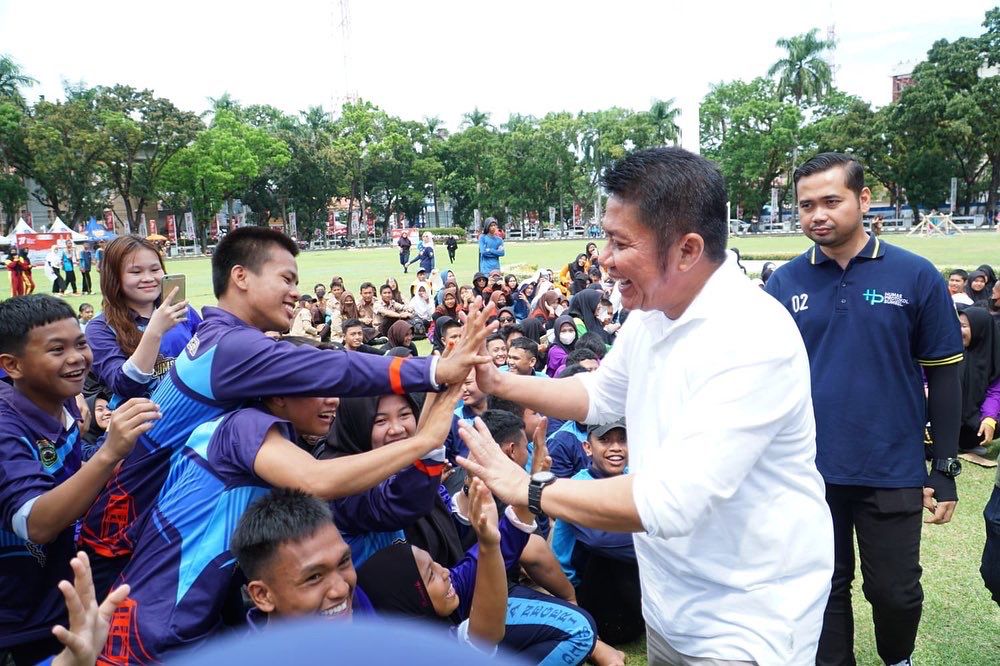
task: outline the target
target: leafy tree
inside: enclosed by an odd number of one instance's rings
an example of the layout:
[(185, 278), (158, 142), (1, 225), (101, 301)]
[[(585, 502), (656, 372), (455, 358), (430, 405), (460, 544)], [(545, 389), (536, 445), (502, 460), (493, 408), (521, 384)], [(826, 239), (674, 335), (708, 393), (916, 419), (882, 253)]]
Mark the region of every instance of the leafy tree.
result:
[(289, 161), (289, 151), (284, 142), (269, 135), (265, 130), (251, 126), (239, 120), (231, 110), (217, 109), (211, 127), (199, 134), (192, 144), (178, 151), (163, 170), (162, 176), (165, 190), (173, 193), (175, 199), (186, 200), (194, 213), (203, 247), (207, 246), (208, 223), (226, 201), (236, 196), (261, 174), (267, 165), (282, 166)]
[(17, 151), (14, 166), (19, 172), (34, 179), (41, 188), (29, 193), (37, 200), (72, 225), (101, 210), (107, 202), (107, 177), (102, 158), (108, 144), (107, 132), (100, 126), (95, 91), (86, 89), (67, 89), (67, 101), (61, 102), (38, 101), (30, 115), (24, 117), (22, 140), (24, 150)]
[(701, 142), (703, 154), (718, 163), (726, 179), (731, 200), (749, 214), (757, 214), (770, 199), (771, 188), (789, 160), (795, 147), (802, 123), (802, 114), (795, 105), (781, 100), (776, 94), (775, 85), (770, 79), (758, 78), (750, 82), (737, 81), (714, 85), (701, 104)]
[(170, 100), (155, 97), (150, 90), (137, 90), (123, 84), (111, 87), (97, 89), (97, 112), (100, 124), (107, 137), (107, 144), (101, 158), (113, 189), (123, 200), (127, 219), (132, 228), (137, 228), (138, 213), (150, 202), (158, 199), (160, 174), (176, 152), (190, 143), (204, 126), (195, 114), (179, 110)]

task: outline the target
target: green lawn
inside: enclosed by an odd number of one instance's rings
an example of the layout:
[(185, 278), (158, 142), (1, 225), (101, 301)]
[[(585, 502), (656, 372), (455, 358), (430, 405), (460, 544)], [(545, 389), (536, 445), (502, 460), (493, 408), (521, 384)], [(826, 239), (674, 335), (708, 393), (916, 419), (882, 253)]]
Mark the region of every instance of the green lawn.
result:
[[(924, 527), (923, 551), (925, 606), (915, 659), (920, 666), (1000, 664), (1000, 611), (988, 597), (977, 570), (984, 538), (982, 509), (992, 489), (994, 472), (968, 464), (959, 479), (960, 501), (952, 525)], [(403, 276), (395, 250), (387, 249), (303, 252), (299, 258), (300, 284), (310, 292), (314, 283), (328, 284), (333, 275), (342, 275), (352, 291), (365, 279), (379, 284), (388, 276), (395, 276), (405, 288), (414, 275)], [(979, 233), (947, 238), (882, 237), (927, 257), (939, 267), (954, 266), (973, 268), (982, 263), (1000, 264), (1000, 233)], [(505, 262), (560, 268), (583, 250), (586, 240), (550, 242), (508, 243)], [(170, 259), (167, 270), (188, 275), (187, 294), (196, 307), (213, 303), (208, 259)], [(857, 650), (860, 664), (879, 664), (875, 651), (870, 610), (860, 592), (860, 579), (855, 589)], [(781, 237), (735, 238), (730, 243), (744, 253), (793, 252), (805, 249), (809, 244), (800, 236)], [(454, 269), (461, 285), (469, 282), (476, 266), (476, 246), (461, 245)], [(631, 664), (645, 664), (643, 643), (627, 646)], [(99, 308), (99, 296), (66, 298), (75, 307), (86, 299)], [(446, 253), (442, 247), (438, 253), (438, 267), (448, 267)], [(43, 273), (34, 271), (40, 291), (48, 286)], [(0, 296), (9, 295), (9, 283), (4, 281)], [(1000, 449), (1000, 442), (994, 442), (993, 455)]]

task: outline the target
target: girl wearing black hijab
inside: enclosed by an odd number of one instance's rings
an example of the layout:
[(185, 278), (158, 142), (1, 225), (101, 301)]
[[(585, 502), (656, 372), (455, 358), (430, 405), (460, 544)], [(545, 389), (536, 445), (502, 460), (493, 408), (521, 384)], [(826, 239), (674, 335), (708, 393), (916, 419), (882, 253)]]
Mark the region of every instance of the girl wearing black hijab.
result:
[(606, 300), (603, 291), (592, 289), (586, 289), (572, 296), (567, 313), (576, 320), (583, 324), (587, 332), (598, 334), (606, 344), (611, 344), (613, 337), (606, 329), (604, 324), (597, 318), (597, 311), (602, 302)]
[(982, 456), (987, 452), (983, 445), (992, 441), (996, 427), (996, 421), (1000, 408), (1000, 337), (993, 319), (985, 308), (970, 306), (961, 310), (959, 316), (965, 353), (961, 366), (962, 380), (962, 424), (959, 437), (959, 452)]
[(978, 269), (969, 274), (965, 292), (968, 297), (973, 301), (973, 305), (984, 305), (988, 302), (993, 288), (989, 285), (989, 277), (985, 271)]
[(545, 327), (541, 320), (531, 317), (520, 322), (522, 332), (525, 337), (538, 344), (539, 350), (535, 370), (538, 371), (545, 371), (549, 342)]
[(575, 294), (585, 289), (589, 283), (589, 278), (587, 272), (587, 255), (583, 253), (577, 255), (575, 260), (568, 265), (568, 272), (570, 280), (570, 290), (571, 294)]
[[(395, 544), (379, 551), (357, 570), (358, 583), (377, 613), (429, 620), (442, 626), (449, 626), (459, 639), (482, 651), (498, 650), (504, 656), (518, 657), (528, 663), (581, 664), (593, 652), (596, 641), (593, 620), (585, 611), (560, 599), (540, 594), (522, 586), (513, 586), (507, 590), (506, 569), (515, 565), (528, 539), (528, 531), (513, 525), (509, 508), (492, 529), (474, 525), (480, 543), (472, 546), (454, 567), (443, 567), (424, 551), (408, 544)], [(482, 493), (482, 481), (474, 480), (469, 496), (475, 504), (470, 514), (486, 513), (493, 501), (488, 492)], [(476, 615), (484, 608), (494, 609), (502, 601), (501, 613), (486, 621)], [(495, 509), (490, 520), (497, 521)]]
[[(436, 561), (452, 567), (462, 557), (463, 549), (448, 507), (450, 500), (440, 483), (445, 455), (443, 444), (422, 460), (379, 485), (367, 494), (344, 498), (333, 502), (334, 517), (345, 539), (350, 546), (356, 563), (362, 562), (379, 550), (393, 543), (406, 542), (428, 551)], [(390, 394), (378, 397), (342, 398), (325, 453), (327, 457), (333, 458), (369, 451), (413, 436), (417, 429), (417, 423), (424, 396)]]

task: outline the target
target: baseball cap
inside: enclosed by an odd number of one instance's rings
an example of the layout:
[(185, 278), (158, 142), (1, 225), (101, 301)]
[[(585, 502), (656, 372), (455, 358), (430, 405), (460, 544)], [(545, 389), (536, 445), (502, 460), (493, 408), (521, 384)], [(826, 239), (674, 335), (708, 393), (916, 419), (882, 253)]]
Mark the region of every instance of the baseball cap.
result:
[(610, 423), (600, 425), (594, 424), (589, 425), (587, 430), (588, 436), (592, 434), (596, 435), (598, 437), (602, 437), (612, 430), (619, 428), (626, 429), (626, 422), (624, 418), (622, 418)]

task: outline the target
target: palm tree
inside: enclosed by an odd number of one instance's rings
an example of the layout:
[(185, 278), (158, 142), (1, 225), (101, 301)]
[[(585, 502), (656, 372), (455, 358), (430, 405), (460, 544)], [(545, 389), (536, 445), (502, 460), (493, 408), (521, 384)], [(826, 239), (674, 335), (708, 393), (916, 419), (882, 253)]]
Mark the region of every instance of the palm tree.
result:
[(470, 112), (463, 115), (463, 125), (470, 127), (479, 127), (490, 128), (489, 119), (491, 115), (487, 112), (481, 112), (477, 106)]
[(821, 57), (823, 52), (836, 46), (833, 42), (817, 39), (818, 28), (814, 28), (808, 32), (789, 38), (778, 39), (775, 45), (786, 50), (786, 56), (774, 63), (768, 71), (768, 76), (779, 74), (779, 88), (784, 95), (790, 95), (800, 107), (803, 100), (819, 102), (832, 88), (832, 71), (829, 63)]
[(31, 77), (24, 74), (19, 65), (7, 55), (0, 55), (0, 99), (6, 98), (14, 100), (23, 106), (23, 99), (18, 88), (23, 87), (29, 87), (38, 82)]
[(677, 145), (680, 138), (680, 129), (676, 122), (681, 110), (674, 106), (675, 98), (665, 100), (655, 99), (648, 113), (653, 126), (654, 136), (658, 145)]

